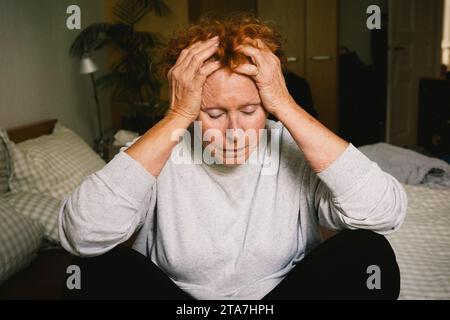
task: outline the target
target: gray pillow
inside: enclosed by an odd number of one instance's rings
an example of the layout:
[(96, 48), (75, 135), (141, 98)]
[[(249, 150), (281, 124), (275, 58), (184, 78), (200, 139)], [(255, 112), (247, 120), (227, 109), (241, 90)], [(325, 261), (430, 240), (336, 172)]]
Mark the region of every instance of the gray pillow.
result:
[(19, 192), (17, 193), (11, 192), (4, 195), (3, 199), (9, 203), (17, 213), (18, 213), (34, 220), (44, 227), (44, 238), (49, 241), (56, 243), (59, 243), (57, 220), (59, 211), (62, 205), (62, 200), (57, 199), (44, 194), (39, 194), (24, 192)]
[(9, 191), (9, 187), (8, 180), (10, 175), (9, 164), (9, 157), (7, 147), (5, 140), (5, 139), (9, 139), (7, 138), (7, 134), (4, 130), (0, 130), (0, 195), (5, 193)]
[(0, 284), (5, 281), (14, 274), (27, 266), (31, 262), (40, 246), (44, 232), (42, 227), (36, 222), (29, 218), (17, 213), (4, 199), (0, 199)]

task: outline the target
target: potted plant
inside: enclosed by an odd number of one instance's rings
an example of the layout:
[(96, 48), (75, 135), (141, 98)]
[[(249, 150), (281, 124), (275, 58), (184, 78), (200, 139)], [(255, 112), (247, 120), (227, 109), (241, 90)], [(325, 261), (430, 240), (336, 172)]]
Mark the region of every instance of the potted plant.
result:
[(70, 55), (80, 59), (94, 51), (107, 47), (111, 48), (115, 58), (110, 67), (110, 72), (97, 79), (95, 83), (98, 88), (111, 88), (112, 100), (114, 104), (126, 104), (128, 112), (122, 119), (123, 129), (139, 132), (141, 135), (150, 127), (162, 118), (168, 105), (167, 101), (160, 101), (160, 93), (161, 83), (156, 74), (155, 55), (164, 45), (157, 34), (152, 32), (136, 31), (135, 27), (138, 22), (149, 13), (153, 12), (160, 16), (168, 14), (170, 10), (163, 0), (119, 0), (112, 9), (117, 21), (110, 23), (95, 23), (84, 29), (76, 38), (70, 48)]

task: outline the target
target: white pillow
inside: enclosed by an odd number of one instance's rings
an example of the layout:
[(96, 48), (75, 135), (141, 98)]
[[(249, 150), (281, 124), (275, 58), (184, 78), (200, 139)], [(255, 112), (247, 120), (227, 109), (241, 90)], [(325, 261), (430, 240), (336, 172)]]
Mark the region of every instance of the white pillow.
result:
[(0, 284), (7, 280), (11, 276), (28, 265), (34, 257), (42, 241), (43, 231), (42, 227), (36, 222), (29, 218), (15, 212), (13, 208), (5, 201), (0, 201)]
[(9, 182), (9, 187), (12, 192), (21, 192), (42, 193), (61, 200), (66, 196), (72, 193), (76, 188), (89, 175), (101, 169), (106, 164), (79, 136), (59, 123), (57, 123), (52, 134), (43, 136), (16, 144), (10, 141), (7, 143), (11, 160), (11, 176)]

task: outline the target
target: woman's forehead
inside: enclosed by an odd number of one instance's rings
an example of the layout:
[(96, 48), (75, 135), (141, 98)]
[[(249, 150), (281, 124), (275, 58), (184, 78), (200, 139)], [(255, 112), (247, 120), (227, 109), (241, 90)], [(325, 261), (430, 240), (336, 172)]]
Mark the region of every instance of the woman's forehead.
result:
[(242, 104), (260, 102), (259, 94), (256, 85), (252, 79), (247, 76), (242, 75), (222, 69), (220, 69), (208, 77), (203, 88), (203, 93), (202, 97), (203, 103), (206, 107), (219, 104), (242, 105)]

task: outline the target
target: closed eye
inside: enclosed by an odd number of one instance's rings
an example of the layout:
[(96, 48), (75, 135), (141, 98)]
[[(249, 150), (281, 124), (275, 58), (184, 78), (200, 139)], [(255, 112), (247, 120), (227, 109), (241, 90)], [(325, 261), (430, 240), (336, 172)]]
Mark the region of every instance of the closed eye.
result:
[(213, 119), (217, 119), (221, 117), (224, 113), (216, 114), (212, 114), (208, 113), (208, 116)]
[(240, 109), (241, 112), (247, 115), (251, 115), (251, 114), (255, 113), (255, 112), (260, 105), (258, 104), (252, 104)]

